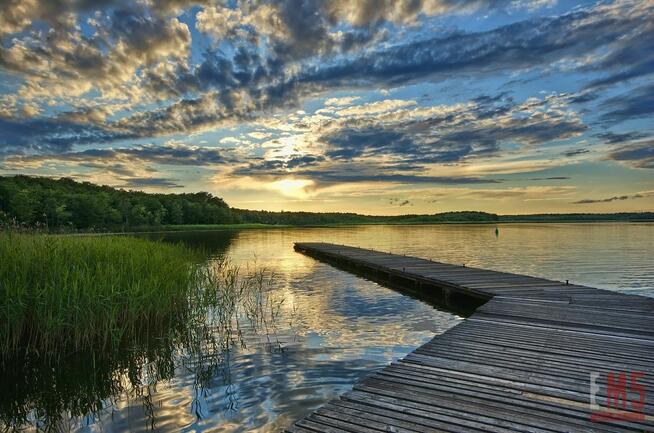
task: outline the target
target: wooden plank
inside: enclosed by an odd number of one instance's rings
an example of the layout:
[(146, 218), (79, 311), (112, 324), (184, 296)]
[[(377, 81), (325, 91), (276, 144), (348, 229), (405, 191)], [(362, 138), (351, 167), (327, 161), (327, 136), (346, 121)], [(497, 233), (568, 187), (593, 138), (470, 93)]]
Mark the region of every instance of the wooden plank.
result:
[[(590, 421), (589, 378), (591, 372), (640, 371), (646, 375), (639, 380), (649, 395), (654, 395), (654, 299), (521, 275), (475, 268), (345, 246), (319, 243), (296, 243), (296, 250), (336, 264), (357, 268), (357, 272), (371, 272), (412, 287), (412, 292), (440, 293), (447, 300), (455, 296), (482, 296), (489, 301), (463, 322), (421, 346), (405, 357), (356, 384), (354, 390), (331, 402), (286, 430), (299, 433), (440, 432), (610, 432), (654, 432), (654, 401), (646, 399), (643, 410), (645, 418), (601, 423)], [(597, 396), (599, 404), (605, 404), (607, 397), (606, 389), (600, 389)]]

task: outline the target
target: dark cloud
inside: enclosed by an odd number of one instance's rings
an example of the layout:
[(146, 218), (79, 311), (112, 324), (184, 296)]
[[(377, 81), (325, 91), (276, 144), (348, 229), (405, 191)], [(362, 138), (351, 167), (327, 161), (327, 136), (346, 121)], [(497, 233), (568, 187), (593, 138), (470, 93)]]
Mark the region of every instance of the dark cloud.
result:
[[(618, 83), (654, 73), (654, 59), (651, 59), (644, 62), (639, 62), (634, 66), (629, 67), (622, 71), (615, 73), (604, 78), (595, 80), (590, 83), (586, 88), (594, 88), (610, 86)], [(651, 57), (652, 53), (651, 47), (648, 46), (648, 51), (639, 53)], [(644, 35), (642, 40), (645, 41), (649, 38), (654, 38), (654, 32), (648, 35)]]
[(599, 98), (600, 96), (599, 92), (587, 91), (583, 91), (570, 95), (568, 99), (570, 103), (579, 104), (585, 104), (593, 101)]
[(547, 64), (564, 57), (580, 56), (620, 40), (622, 45), (627, 45), (632, 38), (640, 37), (640, 33), (633, 30), (645, 26), (649, 32), (649, 14), (647, 10), (636, 13), (627, 14), (623, 8), (612, 9), (598, 6), (590, 9), (580, 10), (556, 17), (527, 20), (484, 32), (474, 33), (455, 33), (446, 37), (438, 37), (392, 47), (386, 50), (363, 54), (351, 61), (316, 67), (304, 73), (301, 81), (341, 84), (346, 80), (356, 79), (362, 82), (372, 81), (395, 84), (430, 75), (472, 72), (476, 74), (508, 69), (517, 69)]
[(497, 105), (493, 99), (483, 98), (481, 104), (442, 114), (434, 114), (421, 118), (413, 118), (409, 112), (403, 117), (391, 121), (375, 118), (362, 123), (359, 119), (351, 122), (358, 126), (345, 126), (324, 135), (321, 140), (329, 145), (326, 155), (335, 160), (349, 160), (374, 156), (392, 157), (399, 162), (411, 164), (451, 163), (478, 156), (489, 156), (499, 153), (501, 143), (518, 143), (522, 145), (533, 145), (568, 138), (582, 132), (587, 128), (577, 119), (569, 118), (555, 112), (542, 113), (536, 109), (547, 108), (547, 101), (532, 101), (522, 104), (502, 101)]
[(44, 151), (65, 151), (70, 149), (75, 145), (89, 143), (103, 143), (125, 138), (130, 138), (129, 134), (117, 131), (111, 131), (99, 126), (84, 124), (62, 119), (49, 119), (45, 118), (27, 119), (9, 119), (0, 117), (0, 149), (12, 149), (19, 153), (27, 150)]
[(291, 174), (296, 177), (313, 179), (317, 184), (329, 184), (370, 182), (438, 184), (454, 185), (461, 184), (485, 184), (500, 183), (500, 180), (471, 177), (434, 176), (425, 174), (421, 166), (405, 167), (401, 164), (385, 163), (377, 163), (372, 161), (354, 162), (331, 161), (321, 156), (309, 156), (300, 158), (296, 157), (290, 159), (296, 161), (300, 160), (307, 161), (301, 165), (296, 165), (298, 169), (290, 170), (288, 162), (258, 159), (250, 160), (250, 163), (233, 171), (231, 175), (240, 176), (254, 176), (273, 180), (285, 177)]
[(183, 185), (178, 184), (176, 180), (172, 179), (153, 177), (147, 178), (119, 178), (119, 180), (124, 183), (120, 186), (124, 188), (138, 188), (136, 189), (145, 188), (182, 188)]
[(247, 167), (235, 170), (235, 174), (250, 175), (256, 173), (263, 174), (276, 172), (281, 173), (292, 170), (315, 166), (327, 159), (321, 155), (304, 155), (300, 156), (293, 156), (287, 159), (276, 159), (254, 158), (250, 158)]
[(531, 178), (530, 180), (536, 181), (551, 180), (568, 180), (571, 178), (567, 176), (551, 176), (551, 177)]
[(654, 111), (654, 84), (650, 85), (642, 86), (618, 96), (610, 98), (602, 102), (602, 106), (606, 111), (602, 118), (610, 122), (620, 122), (632, 119), (640, 118), (651, 115)]
[(501, 92), (494, 95), (481, 95), (476, 97), (471, 100), (478, 104), (485, 106), (492, 104), (507, 102), (511, 102), (514, 100), (508, 92)]
[(190, 146), (179, 144), (166, 144), (161, 146), (149, 145), (143, 145), (121, 148), (109, 148), (101, 149), (97, 148), (74, 152), (28, 155), (11, 157), (6, 159), (10, 166), (17, 166), (48, 162), (57, 162), (66, 163), (73, 162), (90, 167), (107, 169), (119, 174), (128, 174), (128, 164), (139, 163), (187, 166), (204, 166), (234, 163), (238, 161), (229, 151), (217, 148)]
[[(334, 23), (341, 21), (335, 13), (331, 22), (322, 8), (325, 4), (316, 1), (304, 0), (279, 2), (278, 12), (280, 20), (284, 23), (286, 34), (284, 39), (275, 41), (272, 47), (276, 57), (285, 60), (294, 60), (312, 55), (329, 53), (335, 50), (339, 52), (348, 51), (355, 47), (364, 45), (375, 38), (375, 29), (368, 28), (345, 32), (345, 36), (339, 42), (330, 35), (330, 29)], [(371, 22), (361, 23), (359, 27), (369, 26)], [(333, 8), (336, 13), (339, 8)]]
[(583, 199), (572, 203), (575, 204), (584, 204), (603, 203), (607, 203), (617, 201), (622, 201), (631, 199), (642, 198), (646, 196), (639, 194), (635, 194), (633, 195), (629, 195), (615, 196), (607, 198), (601, 199)]
[(390, 198), (389, 200), (389, 204), (394, 205), (401, 207), (409, 205), (413, 205), (410, 200), (403, 199), (397, 198)]
[(402, 183), (437, 184), (453, 185), (464, 184), (483, 184), (500, 183), (500, 181), (496, 180), (473, 177), (460, 177), (434, 176), (415, 174), (403, 174), (387, 173), (381, 172), (377, 174), (373, 173), (352, 174), (349, 170), (332, 170), (326, 169), (318, 171), (305, 170), (295, 173), (299, 176), (308, 177), (319, 182), (328, 183), (378, 182)]
[(506, 0), (481, 0), (469, 1), (447, 0), (417, 0), (405, 1), (383, 0), (362, 0), (353, 2), (346, 0), (283, 0), (272, 2), (237, 3), (236, 9), (218, 5), (206, 7), (197, 15), (198, 29), (212, 35), (216, 41), (245, 41), (257, 45), (265, 43), (269, 46), (271, 56), (283, 62), (295, 61), (312, 57), (346, 53), (386, 39), (389, 32), (388, 23), (399, 25), (416, 22), (421, 17), (450, 13), (467, 12), (483, 9), (502, 8), (511, 3)]
[(144, 71), (143, 84), (147, 90), (161, 98), (180, 96), (215, 90), (226, 91), (238, 89), (245, 90), (254, 100), (263, 100), (266, 96), (280, 91), (276, 88), (286, 89), (285, 84), (271, 85), (283, 72), (284, 62), (271, 56), (261, 56), (258, 46), (242, 45), (235, 48), (234, 53), (228, 55), (214, 48), (210, 48), (204, 51), (202, 61), (192, 69), (183, 63), (167, 68), (155, 68)]
[(612, 151), (608, 154), (608, 158), (617, 161), (624, 162), (633, 167), (647, 169), (654, 169), (654, 139), (637, 142), (620, 147)]
[(585, 148), (577, 148), (579, 149), (575, 149), (567, 151), (563, 154), (563, 155), (567, 157), (572, 157), (588, 153), (590, 152), (590, 150)]
[(164, 108), (137, 113), (109, 124), (108, 128), (118, 134), (125, 130), (130, 134), (130, 138), (139, 137), (148, 137), (187, 132), (191, 132), (203, 127), (213, 126), (250, 118), (253, 109), (252, 102), (247, 95), (235, 92), (226, 92), (222, 93), (208, 93), (198, 98), (190, 99), (183, 99)]
[(391, 131), (385, 131), (372, 127), (367, 127), (364, 129), (357, 130), (353, 129), (343, 129), (329, 135), (320, 138), (331, 145), (331, 150), (327, 150), (327, 156), (334, 159), (349, 160), (359, 157), (383, 154), (395, 154), (406, 155), (418, 153), (418, 145), (405, 134), (401, 132)]
[(599, 139), (608, 144), (621, 144), (626, 142), (630, 142), (636, 140), (646, 137), (646, 134), (640, 133), (642, 132), (632, 131), (624, 133), (617, 133), (609, 131), (609, 132), (600, 133), (595, 135)]
[(589, 66), (586, 70), (595, 71), (609, 71), (609, 74), (594, 80), (587, 85), (587, 89), (601, 88), (648, 75), (654, 73), (654, 53), (651, 42), (654, 38), (654, 23), (651, 19), (651, 11), (649, 17), (643, 16), (636, 35), (632, 32), (617, 40), (611, 45), (611, 49), (600, 61)]

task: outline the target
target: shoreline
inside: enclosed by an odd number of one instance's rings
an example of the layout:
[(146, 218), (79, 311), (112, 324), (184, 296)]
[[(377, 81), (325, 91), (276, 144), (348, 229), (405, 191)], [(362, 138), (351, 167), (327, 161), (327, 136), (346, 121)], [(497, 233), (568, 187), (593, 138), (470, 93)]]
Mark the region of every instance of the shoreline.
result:
[(336, 223), (317, 225), (245, 224), (240, 224), (176, 226), (146, 227), (134, 230), (101, 232), (83, 231), (66, 233), (44, 232), (50, 234), (77, 235), (113, 235), (146, 234), (185, 232), (221, 231), (236, 230), (259, 230), (282, 229), (307, 229), (330, 228), (345, 228), (365, 226), (422, 226), (445, 225), (492, 225), (555, 224), (598, 224), (621, 223), (650, 223), (654, 224), (654, 220), (642, 219), (644, 220), (597, 220), (593, 221), (581, 220), (571, 220), (563, 221), (546, 220), (537, 221), (533, 220), (511, 221), (452, 221), (430, 222), (378, 222), (356, 223)]

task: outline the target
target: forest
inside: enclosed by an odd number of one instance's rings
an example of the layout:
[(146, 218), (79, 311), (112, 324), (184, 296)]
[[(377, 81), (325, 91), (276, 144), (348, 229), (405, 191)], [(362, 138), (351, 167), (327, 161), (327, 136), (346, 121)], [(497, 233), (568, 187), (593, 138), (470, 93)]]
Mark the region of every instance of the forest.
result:
[(15, 176), (0, 176), (0, 226), (9, 227), (39, 228), (51, 231), (123, 231), (171, 226), (247, 224), (310, 226), (349, 224), (419, 224), (461, 222), (478, 223), (511, 222), (619, 221), (654, 221), (654, 212), (601, 214), (581, 214), (500, 215), (475, 211), (447, 212), (428, 215), (370, 216), (353, 213), (330, 213), (250, 210), (231, 208), (224, 200), (207, 192), (164, 194), (120, 189), (64, 178), (58, 179), (19, 175)]
[(208, 193), (154, 194), (96, 185), (88, 182), (77, 182), (68, 178), (54, 179), (42, 177), (19, 176), (0, 177), (0, 223), (33, 227), (65, 228), (103, 230), (127, 229), (131, 227), (189, 224), (225, 224), (237, 222), (229, 207), (223, 200)]

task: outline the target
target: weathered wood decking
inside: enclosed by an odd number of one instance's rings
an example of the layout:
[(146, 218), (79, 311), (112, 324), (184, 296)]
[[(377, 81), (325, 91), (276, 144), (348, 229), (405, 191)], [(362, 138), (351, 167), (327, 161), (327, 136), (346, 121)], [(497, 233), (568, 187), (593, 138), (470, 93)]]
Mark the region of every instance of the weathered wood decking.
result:
[[(469, 303), (480, 306), (466, 320), (397, 361), (354, 385), (353, 390), (330, 402), (289, 428), (288, 432), (364, 432), (633, 432), (654, 431), (654, 299), (629, 295), (539, 278), (446, 264), (351, 247), (319, 243), (297, 243), (296, 250), (404, 288), (430, 296), (446, 304)], [(627, 401), (628, 419), (591, 422), (590, 393), (590, 374), (599, 373), (597, 403), (605, 410), (608, 372), (626, 372), (626, 386), (629, 391), (631, 372), (642, 372), (631, 391), (637, 391), (640, 383), (644, 388), (645, 401), (642, 410), (637, 410)], [(629, 400), (638, 400), (639, 394), (628, 392)]]

